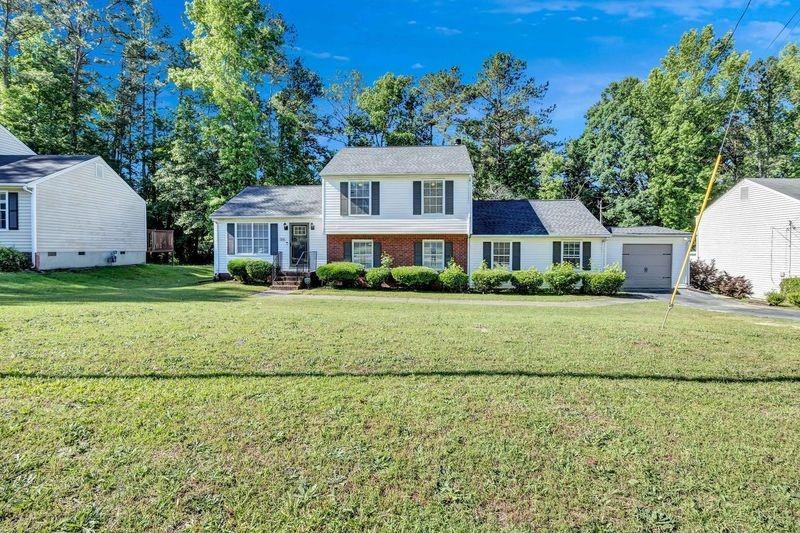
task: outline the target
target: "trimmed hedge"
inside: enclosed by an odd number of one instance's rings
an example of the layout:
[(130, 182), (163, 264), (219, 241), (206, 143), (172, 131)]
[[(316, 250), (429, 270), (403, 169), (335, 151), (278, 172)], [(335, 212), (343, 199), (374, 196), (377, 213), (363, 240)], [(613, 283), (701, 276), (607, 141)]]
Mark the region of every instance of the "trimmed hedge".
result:
[(551, 265), (543, 274), (544, 280), (555, 294), (568, 294), (574, 292), (576, 285), (582, 278), (581, 273), (577, 271), (572, 263), (566, 262)]
[(797, 292), (791, 292), (787, 295), (786, 300), (787, 298), (788, 303), (797, 307), (800, 307), (800, 291), (795, 291)]
[(783, 279), (780, 284), (780, 291), (784, 294), (788, 295), (790, 293), (796, 292), (800, 292), (800, 277), (789, 277)]
[(391, 280), (391, 269), (384, 267), (379, 267), (368, 270), (366, 273), (365, 278), (368, 285), (373, 288), (380, 288), (385, 283)]
[(439, 274), (439, 281), (444, 289), (450, 292), (463, 292), (468, 289), (469, 281), (469, 277), (461, 266), (452, 259), (446, 269)]
[(767, 303), (771, 306), (779, 306), (785, 301), (787, 296), (784, 293), (776, 291), (771, 291), (766, 294), (766, 299)]
[(4, 247), (0, 247), (0, 272), (18, 272), (30, 268), (31, 264), (26, 255), (12, 248)]
[(480, 292), (485, 293), (497, 291), (503, 284), (512, 280), (512, 273), (508, 270), (501, 268), (495, 268), (489, 269), (484, 261), (481, 268), (473, 272), (472, 277), (473, 287)]
[(227, 267), (229, 274), (238, 281), (246, 284), (249, 280), (247, 272), (247, 265), (252, 259), (241, 259), (237, 258), (229, 260)]
[(357, 263), (347, 262), (335, 262), (328, 263), (317, 268), (316, 273), (322, 282), (327, 283), (337, 283), (343, 285), (351, 285), (356, 283), (360, 277), (364, 275), (365, 271), (363, 265)]
[(531, 267), (530, 269), (512, 272), (511, 283), (519, 294), (535, 294), (541, 287), (544, 280), (543, 276), (535, 267)]
[(581, 291), (585, 294), (610, 296), (618, 293), (626, 279), (626, 273), (617, 265), (606, 267), (603, 271), (582, 273), (582, 282)]
[(270, 281), (272, 270), (272, 265), (270, 262), (263, 260), (250, 260), (246, 265), (245, 269), (249, 283), (253, 283), (264, 284)]
[(391, 269), (391, 275), (400, 287), (415, 290), (423, 290), (431, 288), (439, 280), (439, 275), (437, 271), (428, 267), (418, 266), (402, 266)]

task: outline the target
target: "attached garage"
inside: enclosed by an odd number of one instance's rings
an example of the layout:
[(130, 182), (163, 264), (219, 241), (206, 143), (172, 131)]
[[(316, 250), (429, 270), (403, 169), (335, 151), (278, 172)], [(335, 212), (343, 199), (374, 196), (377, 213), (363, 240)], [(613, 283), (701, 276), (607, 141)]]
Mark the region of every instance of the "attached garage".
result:
[[(672, 288), (676, 282), (686, 251), (690, 234), (679, 230), (654, 226), (627, 227), (610, 227), (611, 237), (607, 243), (607, 264), (619, 264), (627, 275), (625, 290), (663, 290)], [(679, 286), (686, 286), (686, 274), (680, 282)]]

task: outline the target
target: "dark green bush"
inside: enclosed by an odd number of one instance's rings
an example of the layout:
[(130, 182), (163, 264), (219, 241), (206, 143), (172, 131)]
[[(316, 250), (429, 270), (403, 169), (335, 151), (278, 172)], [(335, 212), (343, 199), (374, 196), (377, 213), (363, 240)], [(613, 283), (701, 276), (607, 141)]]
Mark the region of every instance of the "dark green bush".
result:
[(480, 268), (472, 273), (472, 280), (474, 289), (482, 293), (486, 293), (496, 291), (505, 283), (511, 281), (512, 277), (512, 273), (508, 270), (501, 268), (497, 268), (489, 269), (484, 260)]
[(800, 277), (789, 277), (782, 280), (780, 284), (780, 290), (783, 294), (787, 295), (794, 292), (800, 292)]
[(270, 281), (272, 270), (272, 265), (269, 261), (253, 259), (247, 262), (245, 269), (247, 276), (247, 281), (254, 283), (263, 284)]
[(534, 267), (529, 269), (513, 272), (512, 275), (511, 282), (518, 293), (525, 294), (534, 294), (539, 290), (544, 280), (543, 275)]
[(325, 283), (334, 283), (349, 286), (355, 284), (358, 280), (365, 272), (363, 265), (357, 263), (347, 262), (335, 262), (328, 263), (317, 268), (316, 272), (321, 281)]
[(431, 288), (438, 280), (438, 272), (430, 268), (421, 266), (402, 266), (391, 269), (391, 275), (400, 287), (413, 290), (423, 290)]
[(463, 292), (467, 290), (469, 282), (469, 277), (461, 266), (451, 259), (451, 260), (447, 267), (439, 275), (439, 280), (443, 288), (450, 292)]
[(766, 299), (767, 303), (771, 306), (778, 306), (782, 304), (786, 300), (786, 296), (784, 293), (776, 291), (771, 291), (766, 294)]
[(391, 269), (382, 266), (371, 269), (366, 272), (365, 278), (368, 285), (373, 288), (380, 288), (385, 283), (391, 280)]
[(30, 268), (30, 261), (26, 255), (12, 248), (0, 247), (0, 272), (18, 272)]
[(227, 268), (230, 275), (239, 282), (245, 283), (249, 283), (249, 277), (247, 273), (247, 264), (253, 260), (249, 259), (243, 259), (237, 258), (229, 260)]
[(582, 274), (582, 281), (581, 292), (592, 295), (603, 295), (607, 296), (617, 294), (626, 280), (626, 273), (617, 265), (607, 266), (603, 271), (595, 272), (586, 272)]
[(544, 280), (555, 294), (566, 294), (574, 292), (576, 284), (581, 280), (581, 273), (575, 269), (574, 265), (568, 262), (553, 264), (543, 274)]
[(800, 307), (800, 291), (794, 291), (796, 292), (791, 292), (787, 294), (786, 298), (788, 302), (789, 303), (797, 307)]

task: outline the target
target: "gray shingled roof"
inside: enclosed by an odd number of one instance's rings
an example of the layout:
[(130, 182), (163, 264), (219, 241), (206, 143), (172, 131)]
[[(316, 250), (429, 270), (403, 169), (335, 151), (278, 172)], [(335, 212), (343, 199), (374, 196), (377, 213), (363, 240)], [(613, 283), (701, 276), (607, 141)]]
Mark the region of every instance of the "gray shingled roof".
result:
[(629, 236), (657, 236), (661, 235), (668, 236), (690, 236), (690, 233), (680, 230), (658, 226), (635, 226), (633, 227), (609, 227), (608, 229), (611, 231), (612, 235)]
[(311, 186), (283, 186), (265, 187), (251, 186), (244, 189), (216, 211), (211, 217), (249, 217), (258, 216), (269, 217), (292, 216), (305, 216), (316, 217), (321, 216), (322, 209), (321, 202), (322, 187), (318, 185)]
[(319, 173), (324, 176), (351, 175), (373, 176), (378, 175), (434, 175), (473, 174), (474, 170), (466, 146), (456, 145), (452, 146), (391, 147), (346, 147), (339, 151)]
[(800, 179), (794, 178), (761, 178), (759, 179), (750, 179), (750, 181), (759, 184), (793, 198), (799, 200), (800, 200)]
[(473, 235), (516, 235), (545, 236), (549, 235), (562, 237), (573, 236), (594, 236), (605, 237), (609, 235), (608, 231), (588, 210), (579, 200), (475, 200), (473, 204)]
[(98, 157), (93, 155), (34, 155), (28, 156), (6, 155), (0, 157), (0, 184), (8, 184), (21, 185), (29, 183), (41, 178), (55, 173), (80, 163)]

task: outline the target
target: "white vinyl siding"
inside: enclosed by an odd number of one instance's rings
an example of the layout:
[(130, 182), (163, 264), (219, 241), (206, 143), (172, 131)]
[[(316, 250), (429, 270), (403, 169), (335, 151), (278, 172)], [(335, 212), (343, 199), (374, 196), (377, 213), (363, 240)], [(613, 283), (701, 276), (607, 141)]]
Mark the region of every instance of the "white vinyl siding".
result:
[(373, 267), (373, 240), (353, 240), (351, 244), (352, 248), (352, 260), (354, 263), (358, 263), (368, 269)]
[(19, 230), (9, 230), (7, 215), (5, 229), (0, 229), (0, 246), (13, 248), (23, 252), (32, 252), (31, 219), (31, 194), (21, 189), (8, 189), (4, 190), (0, 189), (0, 196), (4, 193), (14, 192), (18, 193), (19, 225)]
[(342, 216), (340, 210), (341, 182), (351, 182), (346, 178), (323, 178), (324, 230), (329, 234), (368, 234), (372, 233), (389, 234), (468, 234), (470, 230), (471, 200), (471, 186), (469, 176), (457, 175), (455, 176), (443, 176), (441, 180), (452, 180), (454, 185), (453, 197), (454, 202), (452, 215), (436, 214), (413, 215), (413, 182), (429, 180), (430, 176), (405, 176), (375, 177), (370, 180), (380, 182), (380, 213), (369, 217), (355, 216)]
[[(43, 256), (48, 252), (99, 252), (122, 251), (140, 253), (146, 252), (146, 206), (144, 200), (136, 194), (130, 186), (102, 161), (90, 160), (36, 184), (36, 216), (38, 235), (37, 251)], [(102, 177), (98, 177), (96, 163), (102, 165)]]
[[(755, 297), (763, 297), (766, 292), (777, 290), (783, 277), (800, 276), (800, 201), (768, 188), (755, 181), (744, 180), (711, 204), (704, 215), (698, 234), (697, 257), (707, 262), (714, 260), (717, 268), (733, 275), (743, 275), (752, 282)], [(791, 244), (789, 240), (789, 222), (794, 225)]]
[(423, 240), (422, 245), (422, 265), (435, 270), (443, 270), (445, 267), (444, 261), (445, 245), (443, 240)]
[[(469, 238), (469, 272), (479, 269), (483, 260), (483, 242), (498, 244), (507, 242), (511, 251), (511, 256), (508, 260), (514, 262), (512, 242), (520, 242), (520, 255), (519, 259), (520, 269), (524, 270), (533, 267), (542, 272), (552, 266), (553, 252), (553, 241), (564, 242), (562, 238), (542, 237), (507, 236), (497, 237), (482, 236), (474, 236)], [(591, 241), (592, 257), (591, 270), (601, 270), (604, 266), (603, 262), (605, 245), (602, 238), (594, 237), (590, 238), (582, 238), (580, 242)]]
[(0, 124), (0, 155), (36, 155), (32, 150), (13, 135), (4, 127)]

